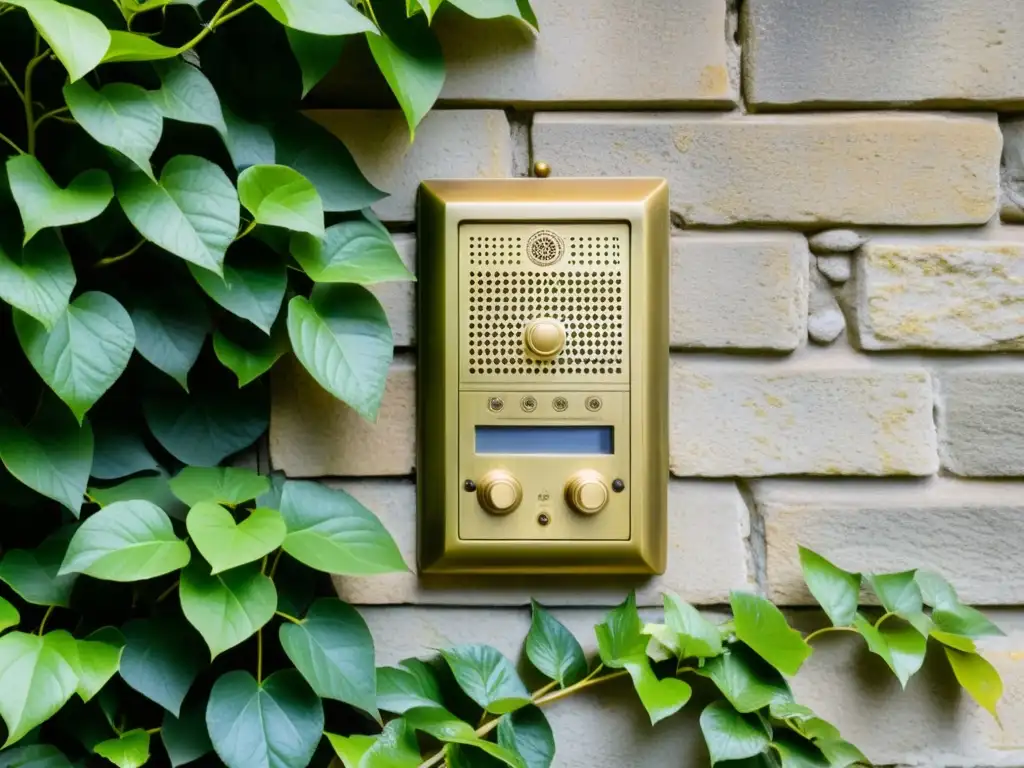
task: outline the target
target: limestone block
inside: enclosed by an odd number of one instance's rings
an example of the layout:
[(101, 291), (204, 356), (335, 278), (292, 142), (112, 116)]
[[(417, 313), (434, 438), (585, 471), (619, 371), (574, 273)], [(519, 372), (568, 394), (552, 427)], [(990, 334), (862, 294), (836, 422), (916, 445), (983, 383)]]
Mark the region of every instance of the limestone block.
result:
[(818, 271), (829, 279), (832, 283), (842, 284), (849, 280), (852, 274), (852, 268), (851, 257), (847, 254), (823, 254), (816, 257), (816, 263)]
[(943, 467), (958, 475), (991, 477), (1024, 475), (1024, 369), (1015, 367), (1009, 370), (986, 367), (958, 367), (937, 372), (938, 383), (940, 451)]
[[(353, 604), (411, 603), (461, 605), (525, 605), (533, 597), (549, 605), (616, 605), (630, 589), (636, 589), (639, 605), (660, 605), (663, 590), (675, 591), (694, 604), (726, 604), (731, 589), (753, 589), (754, 574), (748, 560), (749, 512), (734, 483), (725, 481), (672, 481), (669, 486), (668, 566), (665, 574), (655, 578), (603, 577), (468, 577), (420, 577), (414, 572), (382, 575), (364, 578), (338, 577), (334, 580), (340, 596)], [(415, 486), (411, 480), (351, 480), (337, 483), (377, 514), (396, 541), (407, 563), (415, 570), (417, 534)]]
[(409, 130), (402, 113), (397, 110), (312, 110), (306, 114), (339, 137), (351, 152), (360, 168), (369, 180), (390, 195), (372, 208), (385, 221), (413, 221), (415, 217), (415, 194), (420, 181), (432, 178), (498, 178), (512, 175), (513, 149), (509, 124), (504, 112), (492, 110), (434, 110), (426, 117), (417, 129), (415, 141), (410, 143)]
[(772, 480), (753, 483), (754, 498), (765, 527), (767, 587), (770, 598), (784, 605), (814, 604), (802, 580), (797, 545), (804, 545), (850, 571), (887, 572), (916, 568), (936, 570), (953, 582), (963, 600), (979, 604), (1011, 604), (1024, 602), (1024, 571), (1009, 565), (1019, 561), (1019, 553), (1024, 543), (1024, 528), (1020, 523), (1024, 510), (1024, 483), (967, 481), (940, 478), (924, 481), (832, 480), (824, 481)]
[(936, 436), (932, 416), (932, 392), (929, 374), (921, 368), (872, 368), (844, 355), (825, 354), (806, 361), (786, 363), (674, 359), (671, 366), (670, 438), (671, 470), (676, 476), (756, 476), (802, 474), (833, 475), (931, 475), (937, 470)]
[[(380, 301), (386, 312), (392, 330), (393, 342), (396, 347), (411, 347), (415, 340), (415, 304), (416, 285), (414, 281), (381, 283), (368, 287)], [(415, 274), (416, 240), (412, 234), (396, 234), (392, 236), (397, 250), (405, 266)]]
[(811, 273), (809, 305), (808, 332), (812, 341), (825, 345), (833, 343), (842, 334), (846, 326), (845, 317), (826, 277), (819, 270)]
[(551, 163), (555, 175), (608, 175), (665, 176), (670, 182), (672, 212), (689, 224), (722, 225), (745, 223), (802, 225), (815, 230), (834, 225), (906, 225), (981, 224), (993, 217), (997, 207), (1001, 137), (996, 120), (988, 117), (929, 114), (859, 113), (783, 116), (575, 113), (545, 113), (536, 115), (533, 130), (534, 155)]
[(1024, 313), (1020, 310), (1024, 297), (1024, 242), (976, 240), (961, 237), (938, 240), (873, 240), (863, 248), (856, 267), (856, 312), (860, 346), (873, 350), (900, 349), (999, 350), (1024, 350)]
[(415, 460), (415, 376), (411, 359), (399, 356), (392, 365), (377, 422), (373, 425), (320, 387), (294, 358), (286, 357), (274, 369), (272, 375), (272, 400), (269, 439), (269, 449), (272, 467), (294, 477), (407, 475), (411, 473)]
[(726, 234), (686, 233), (673, 239), (671, 342), (674, 347), (755, 349), (789, 351), (798, 347), (806, 336), (808, 256), (805, 238), (795, 234)]
[(1017, 54), (1024, 45), (1024, 7), (1016, 0), (814, 0), (748, 0), (744, 3), (745, 21), (744, 57), (745, 95), (755, 109), (786, 108), (818, 109), (833, 105), (938, 105), (951, 107), (1016, 106), (1024, 99), (1024, 60)]
[(854, 230), (828, 230), (814, 235), (809, 238), (809, 243), (811, 251), (816, 254), (841, 253), (848, 253), (856, 250), (866, 242), (867, 238)]

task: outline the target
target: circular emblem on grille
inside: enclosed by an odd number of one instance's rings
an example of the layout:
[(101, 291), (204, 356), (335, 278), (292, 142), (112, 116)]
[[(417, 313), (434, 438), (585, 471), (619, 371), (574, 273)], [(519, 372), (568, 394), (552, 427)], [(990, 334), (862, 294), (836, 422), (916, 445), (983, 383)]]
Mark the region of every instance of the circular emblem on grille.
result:
[(561, 237), (549, 230), (539, 230), (530, 236), (526, 244), (527, 256), (532, 262), (540, 266), (548, 266), (557, 262), (564, 254), (564, 243)]

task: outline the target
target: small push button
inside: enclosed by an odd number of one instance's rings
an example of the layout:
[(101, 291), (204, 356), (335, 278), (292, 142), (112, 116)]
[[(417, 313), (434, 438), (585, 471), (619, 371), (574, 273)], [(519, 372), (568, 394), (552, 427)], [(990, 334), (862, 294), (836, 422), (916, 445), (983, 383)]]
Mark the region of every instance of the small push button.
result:
[(607, 483), (601, 474), (593, 470), (582, 470), (574, 475), (567, 484), (565, 490), (566, 503), (575, 511), (582, 514), (592, 515), (601, 512), (607, 505), (609, 498), (609, 491)]
[(520, 504), (522, 500), (522, 487), (518, 480), (505, 470), (492, 470), (483, 476), (477, 487), (477, 494), (479, 503), (487, 512), (497, 515), (505, 515), (514, 511)]

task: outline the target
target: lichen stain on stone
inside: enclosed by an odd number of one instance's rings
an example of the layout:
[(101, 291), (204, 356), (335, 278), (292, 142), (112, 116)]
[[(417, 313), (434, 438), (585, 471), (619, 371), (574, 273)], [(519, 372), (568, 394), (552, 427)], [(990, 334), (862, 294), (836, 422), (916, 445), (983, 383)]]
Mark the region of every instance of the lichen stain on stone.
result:
[(719, 64), (705, 66), (701, 72), (698, 85), (699, 91), (702, 96), (724, 96), (728, 94), (729, 77), (727, 68), (723, 65)]
[(692, 132), (681, 130), (676, 130), (673, 135), (673, 144), (680, 153), (687, 153), (692, 148), (694, 141), (694, 136)]

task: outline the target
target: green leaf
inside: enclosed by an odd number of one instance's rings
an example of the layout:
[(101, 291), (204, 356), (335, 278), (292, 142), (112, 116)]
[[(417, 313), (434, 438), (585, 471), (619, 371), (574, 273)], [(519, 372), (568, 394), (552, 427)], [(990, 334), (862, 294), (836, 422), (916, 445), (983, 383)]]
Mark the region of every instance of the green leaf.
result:
[(110, 35), (105, 25), (96, 17), (86, 12), (54, 0), (6, 0), (7, 4), (25, 9), (38, 31), (68, 72), (70, 81), (74, 82), (95, 68), (101, 61), (110, 43)]
[(180, 60), (157, 63), (156, 69), (161, 81), (161, 88), (151, 95), (153, 100), (165, 118), (212, 127), (222, 136), (227, 135), (227, 128), (222, 111), (219, 98), (213, 86), (204, 74), (197, 68)]
[(189, 533), (200, 552), (212, 566), (215, 574), (261, 559), (281, 545), (286, 535), (285, 523), (280, 513), (274, 509), (258, 508), (251, 511), (246, 519), (237, 525), (231, 514), (218, 504), (209, 502), (198, 502), (190, 511), (186, 521)]
[(193, 697), (183, 705), (181, 716), (177, 717), (169, 712), (165, 712), (160, 734), (173, 768), (190, 763), (213, 751), (205, 721), (206, 699), (198, 700)]
[(460, 687), (470, 698), (487, 711), (497, 715), (514, 711), (530, 703), (530, 696), (510, 661), (494, 648), (487, 645), (463, 645), (441, 651), (441, 655), (447, 663)]
[(822, 752), (829, 764), (830, 768), (847, 768), (852, 765), (871, 765), (870, 761), (856, 746), (840, 738), (833, 739), (816, 739), (814, 743)]
[(536, 601), (532, 601), (532, 622), (525, 646), (527, 656), (535, 668), (550, 679), (558, 681), (561, 686), (565, 687), (579, 681), (586, 676), (588, 667), (585, 655), (579, 643), (568, 629)]
[(800, 633), (790, 627), (780, 610), (767, 600), (755, 595), (733, 591), (729, 599), (733, 610), (736, 636), (772, 665), (785, 674), (795, 675), (812, 651)]
[(645, 654), (647, 639), (642, 633), (642, 623), (636, 608), (635, 595), (632, 591), (625, 601), (606, 615), (604, 623), (594, 626), (600, 655), (603, 665), (614, 668), (622, 668), (629, 662), (634, 661)]
[(63, 753), (53, 746), (45, 744), (36, 744), (27, 746), (4, 750), (0, 755), (0, 768), (72, 768), (72, 764)]
[(34, 728), (52, 717), (76, 691), (77, 679), (74, 671), (47, 636), (40, 637), (19, 632), (12, 632), (0, 637), (0, 715), (6, 724), (8, 733), (4, 748), (18, 741)]
[(945, 652), (958, 682), (979, 705), (999, 721), (997, 706), (1003, 694), (1003, 684), (998, 672), (985, 658), (979, 655), (967, 653), (946, 647)]
[(538, 19), (531, 5), (530, 0), (517, 0), (517, 5), (519, 12), (520, 18), (528, 24), (535, 30), (539, 30), (539, 24)]
[(159, 184), (141, 174), (129, 174), (117, 184), (117, 197), (126, 215), (136, 229), (147, 239), (180, 258), (221, 275), (226, 252), (237, 234), (240, 218), (239, 200), (234, 185), (220, 167), (205, 158), (187, 155), (178, 155), (169, 160), (162, 170)]
[(418, 768), (422, 761), (413, 729), (404, 719), (395, 719), (385, 725), (382, 733), (376, 737), (359, 735), (344, 737), (329, 733), (325, 734), (334, 750), (346, 768)]
[(304, 234), (293, 234), (290, 245), (291, 253), (311, 279), (320, 283), (352, 283), (367, 285), (390, 281), (409, 281), (415, 279), (403, 263), (388, 232), (368, 221), (356, 219), (335, 224), (327, 229), (324, 237), (320, 239)]
[(377, 13), (383, 27), (380, 34), (365, 34), (372, 56), (396, 97), (409, 125), (410, 135), (414, 136), (416, 128), (439, 97), (445, 80), (445, 64), (440, 44), (426, 20), (416, 18), (406, 21), (401, 18), (400, 8), (396, 3), (383, 4)]
[(149, 93), (139, 86), (129, 83), (118, 82), (107, 84), (96, 92), (85, 79), (64, 87), (64, 97), (74, 119), (94, 140), (122, 154), (134, 163), (149, 177), (153, 176), (150, 159), (162, 136), (163, 120), (160, 110), (152, 101)]
[(112, 677), (117, 673), (124, 643), (115, 644), (91, 639), (79, 640), (66, 631), (56, 631), (46, 635), (47, 640), (62, 656), (75, 672), (77, 679), (76, 691), (83, 702), (87, 702), (97, 695)]
[(121, 501), (104, 507), (84, 521), (73, 535), (59, 573), (83, 573), (99, 579), (124, 582), (133, 582), (157, 577), (184, 567), (191, 558), (188, 546), (176, 537), (170, 520), (162, 510), (147, 500)]
[(206, 718), (209, 734), (217, 755), (230, 768), (299, 768), (309, 764), (322, 735), (324, 719), (321, 701), (309, 688), (299, 673), (293, 670), (275, 672), (259, 684), (247, 671), (232, 671), (219, 678), (211, 691)]
[(498, 743), (510, 752), (521, 756), (526, 768), (549, 768), (552, 764), (555, 752), (555, 742), (551, 727), (542, 711), (538, 707), (530, 705), (500, 719), (498, 727)]
[(946, 646), (968, 653), (978, 653), (976, 645), (972, 639), (958, 635), (945, 632), (938, 630), (931, 630), (929, 636)]
[(465, 13), (477, 19), (491, 19), (505, 17), (511, 17), (525, 21), (535, 29), (537, 28), (537, 20), (527, 0), (447, 0), (450, 4), (458, 8)]
[(361, 32), (376, 33), (376, 28), (371, 21), (344, 0), (256, 0), (279, 23), (290, 28), (316, 35), (327, 35), (334, 36), (355, 34)]
[(776, 736), (772, 744), (780, 759), (782, 768), (831, 768), (822, 751), (813, 743), (792, 732), (780, 731)]
[(136, 333), (136, 348), (140, 355), (154, 366), (170, 376), (188, 392), (188, 374), (198, 358), (211, 325), (205, 304), (200, 295), (186, 283), (175, 283), (172, 291), (141, 290), (133, 295), (130, 314)]
[(442, 742), (470, 745), (478, 748), (513, 768), (525, 768), (525, 763), (519, 755), (497, 744), (484, 740), (476, 735), (474, 727), (457, 718), (443, 708), (433, 707), (413, 709), (406, 712), (403, 719), (414, 729), (426, 733)]
[(881, 602), (886, 611), (905, 618), (922, 613), (923, 604), (921, 592), (915, 580), (915, 570), (906, 572), (885, 574), (867, 574), (865, 579)]
[(0, 413), (0, 459), (11, 475), (33, 490), (66, 506), (76, 517), (79, 513), (87, 484), (93, 453), (93, 437), (89, 424), (79, 425), (68, 411), (54, 399), (46, 398), (32, 422), (26, 427), (19, 426), (6, 414)]
[(303, 32), (290, 28), (286, 30), (289, 45), (300, 67), (302, 75), (302, 97), (305, 98), (309, 93), (333, 68), (337, 64), (346, 42), (345, 36), (328, 36)]
[(8, 601), (0, 596), (0, 633), (10, 628), (15, 627), (20, 623), (20, 615), (16, 608)]
[(376, 420), (383, 394), (388, 371), (393, 358), (393, 339), (386, 315), (377, 298), (366, 288), (353, 285), (324, 285), (315, 286), (310, 299), (295, 296), (288, 304), (288, 332), (296, 357), (319, 384), (332, 395), (346, 403), (367, 420)]
[(624, 665), (633, 681), (634, 687), (653, 725), (679, 711), (691, 699), (692, 691), (690, 685), (679, 679), (671, 677), (659, 680), (655, 674), (646, 655), (642, 654), (625, 661)]
[(144, 413), (148, 426), (160, 444), (183, 463), (199, 466), (213, 466), (248, 447), (266, 431), (269, 419), (265, 391), (261, 388), (253, 386), (232, 393), (209, 392), (170, 395), (144, 400)]
[(70, 304), (64, 314), (49, 331), (40, 323), (26, 314), (14, 311), (13, 322), (20, 344), (30, 363), (43, 380), (70, 409), (81, 424), (89, 409), (110, 389), (127, 367), (135, 345), (135, 330), (128, 312), (112, 297), (104, 293), (91, 291), (80, 295)]
[(707, 661), (704, 666), (698, 669), (697, 673), (712, 680), (733, 707), (743, 713), (755, 712), (773, 704), (778, 705), (792, 702), (793, 698), (788, 685), (780, 673), (745, 646), (737, 643), (732, 645), (721, 655)]
[(219, 361), (237, 376), (240, 388), (246, 386), (259, 378), (272, 368), (281, 357), (289, 351), (290, 347), (284, 322), (275, 325), (270, 338), (242, 334), (245, 341), (237, 341), (230, 339), (219, 329), (214, 334), (213, 344), (215, 353)]
[(936, 609), (952, 609), (961, 604), (954, 588), (942, 577), (934, 572), (919, 570), (915, 572), (915, 581), (919, 586), (925, 604)]
[(314, 185), (297, 171), (282, 165), (253, 165), (241, 172), (238, 179), (238, 192), (241, 203), (253, 216), (256, 223), (271, 226), (276, 226), (321, 238), (324, 234), (324, 215), (322, 202)]
[(187, 623), (172, 619), (142, 619), (128, 622), (123, 628), (126, 644), (120, 664), (120, 675), (129, 686), (176, 716), (180, 716), (183, 700), (204, 665), (204, 649), (197, 635)]
[(281, 645), (288, 657), (318, 696), (347, 703), (368, 713), (376, 719), (380, 719), (376, 704), (376, 676), (373, 640), (365, 622), (355, 609), (338, 599), (320, 599), (313, 603), (306, 616), (299, 624), (285, 622), (280, 626), (279, 635)]
[(678, 647), (674, 648), (679, 658), (695, 657), (706, 658), (719, 655), (722, 651), (721, 634), (716, 626), (702, 616), (697, 609), (685, 602), (674, 593), (663, 594), (665, 622), (668, 628), (676, 634)]
[(932, 614), (932, 619), (936, 628), (941, 631), (966, 637), (973, 638), (1004, 635), (1003, 631), (975, 608), (960, 604), (946, 608), (936, 608)]
[[(169, 484), (174, 495), (190, 507), (203, 502), (212, 502), (219, 504), (236, 505), (257, 498), (271, 489), (270, 479), (249, 469), (231, 467), (185, 467)], [(195, 533), (190, 530), (190, 534), (195, 538)]]
[(89, 487), (89, 494), (100, 506), (107, 506), (116, 502), (140, 499), (153, 503), (174, 518), (184, 520), (188, 509), (170, 491), (167, 475), (161, 471), (160, 475), (134, 478), (107, 488)]
[(52, 180), (38, 160), (29, 155), (18, 155), (8, 159), (6, 167), (12, 195), (20, 211), (25, 231), (24, 242), (28, 243), (39, 230), (77, 224), (92, 220), (102, 213), (113, 198), (113, 189), (109, 176), (105, 171), (96, 169), (85, 171), (74, 178), (66, 189), (62, 189)]
[(109, 30), (110, 38), (110, 44), (103, 58), (103, 63), (155, 61), (173, 58), (179, 55), (178, 49), (161, 45), (145, 35), (119, 30)]
[(122, 733), (118, 738), (103, 741), (94, 746), (95, 752), (121, 768), (139, 768), (149, 760), (150, 752), (150, 736), (147, 731), (140, 729), (136, 729)]
[[(274, 164), (276, 155), (275, 140), (269, 128), (260, 124), (247, 121), (237, 116), (226, 107), (221, 106), (227, 129), (225, 143), (236, 169), (240, 171), (252, 165), (261, 164)], [(305, 120), (296, 114), (295, 118)]]
[(924, 661), (928, 637), (922, 635), (911, 626), (899, 621), (890, 619), (876, 628), (866, 619), (858, 614), (855, 618), (854, 626), (864, 638), (870, 651), (881, 657), (892, 670), (904, 688), (909, 680), (921, 667)]
[(858, 607), (861, 576), (855, 573), (850, 573), (839, 568), (823, 557), (808, 549), (799, 547), (800, 559), (805, 581), (811, 593), (823, 609), (834, 626), (849, 626), (853, 623)]
[(765, 751), (770, 744), (770, 736), (760, 718), (755, 714), (740, 714), (727, 702), (718, 701), (711, 704), (704, 709), (700, 717), (700, 725), (709, 752), (712, 766), (723, 761), (743, 759), (753, 757)]
[(423, 662), (415, 658), (402, 661), (398, 667), (381, 667), (376, 670), (377, 707), (384, 711), (400, 714), (417, 707), (443, 706), (443, 699), (439, 684), (431, 668)]
[(205, 640), (213, 658), (238, 645), (253, 635), (273, 617), (277, 604), (277, 595), (272, 581), (261, 572), (260, 565), (255, 563), (210, 576), (206, 564), (197, 560), (182, 571), (179, 590), (182, 609), (185, 616)]
[(22, 248), (11, 242), (0, 242), (0, 299), (31, 316), (48, 327), (53, 327), (65, 311), (76, 282), (75, 272), (70, 256), (64, 246), (53, 232), (47, 232), (33, 240)]
[(281, 504), (281, 511), (289, 532), (282, 546), (285, 551), (297, 560), (314, 569), (340, 575), (369, 575), (407, 571), (406, 566), (395, 542), (376, 516), (349, 494), (339, 489), (332, 489), (315, 482), (290, 481), (285, 484)]
[(266, 248), (243, 241), (231, 250), (223, 267), (223, 277), (203, 268), (190, 264), (189, 269), (198, 284), (213, 300), (233, 314), (247, 320), (267, 334), (271, 334), (271, 328), (279, 314), (287, 283), (287, 270), (284, 260)]
[(408, 17), (412, 17), (418, 12), (422, 11), (426, 16), (428, 21), (432, 21), (434, 14), (445, 0), (406, 0), (406, 12)]
[(94, 456), (90, 475), (94, 478), (104, 480), (118, 479), (143, 472), (160, 470), (160, 466), (149, 451), (138, 431), (127, 425), (110, 419), (97, 420), (95, 414), (90, 420), (94, 434)]
[(34, 605), (68, 607), (72, 590), (78, 575), (59, 576), (58, 573), (69, 543), (74, 527), (66, 526), (55, 531), (34, 550), (11, 549), (6, 552), (0, 562), (0, 580), (5, 583), (24, 600)]

